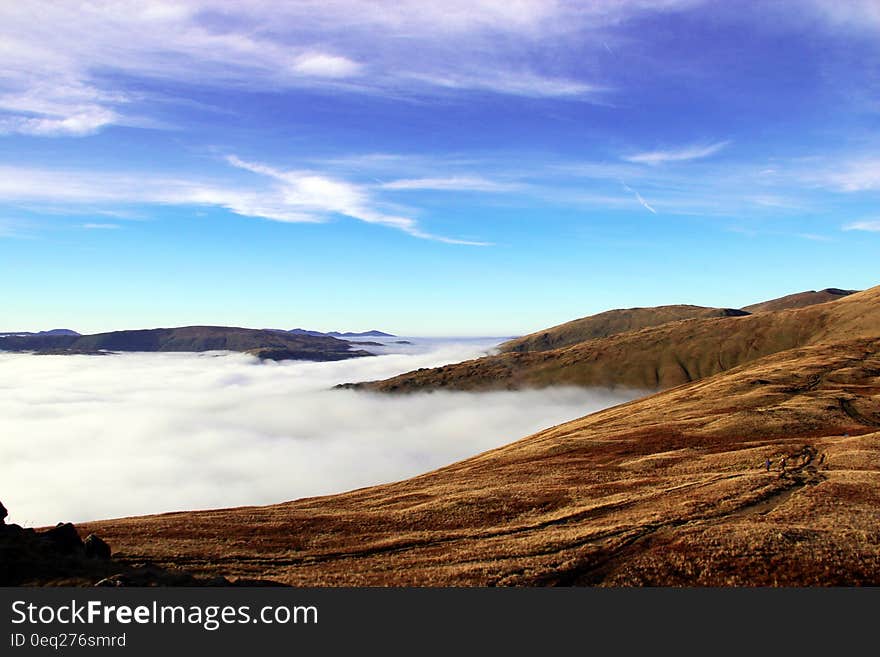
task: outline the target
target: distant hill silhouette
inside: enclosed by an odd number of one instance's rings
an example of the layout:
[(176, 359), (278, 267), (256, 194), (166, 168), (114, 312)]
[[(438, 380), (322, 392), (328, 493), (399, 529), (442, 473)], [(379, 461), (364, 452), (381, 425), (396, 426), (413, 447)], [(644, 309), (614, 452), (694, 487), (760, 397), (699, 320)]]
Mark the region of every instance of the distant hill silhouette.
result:
[(376, 330), (372, 330), (364, 332), (342, 332), (332, 331), (327, 333), (299, 328), (287, 330), (288, 331), (280, 330), (288, 333), (300, 335), (325, 336), (349, 338), (374, 337), (396, 337), (395, 335)]
[(396, 337), (395, 335), (376, 330), (372, 330), (364, 332), (346, 332), (342, 333), (338, 332), (330, 332), (326, 334), (335, 337)]
[(278, 360), (285, 359), (313, 360), (317, 361), (336, 360), (372, 355), (368, 351), (350, 349), (352, 343), (329, 336), (302, 335), (235, 327), (191, 326), (185, 327), (118, 331), (89, 335), (48, 334), (0, 337), (0, 350), (58, 353), (93, 353), (102, 351), (145, 352), (198, 352), (216, 350), (225, 350), (251, 353), (261, 358)]
[(82, 334), (69, 329), (52, 329), (47, 331), (31, 332), (0, 332), (0, 337), (13, 336), (32, 336), (55, 335), (77, 336)]

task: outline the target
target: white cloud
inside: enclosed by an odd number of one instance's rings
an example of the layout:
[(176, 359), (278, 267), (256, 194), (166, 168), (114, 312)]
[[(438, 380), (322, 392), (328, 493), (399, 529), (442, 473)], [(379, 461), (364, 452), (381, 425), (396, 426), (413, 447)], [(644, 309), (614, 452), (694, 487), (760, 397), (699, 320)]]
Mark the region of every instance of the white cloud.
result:
[(840, 163), (819, 174), (820, 180), (843, 191), (854, 192), (880, 190), (880, 159), (864, 158)]
[(637, 191), (635, 193), (636, 198), (640, 204), (654, 214), (658, 214), (657, 213), (656, 209), (649, 204)]
[(796, 233), (796, 236), (810, 241), (819, 242), (831, 242), (834, 240), (827, 236), (818, 234), (810, 233)]
[[(198, 204), (222, 206), (239, 213), (259, 216), (254, 208), (260, 207), (260, 196), (256, 190), (235, 189), (231, 187), (154, 175), (133, 173), (129, 174), (91, 171), (56, 170), (0, 165), (0, 201), (34, 201), (56, 203), (84, 203), (88, 204), (117, 203)], [(278, 208), (279, 220), (283, 220), (284, 209)], [(270, 207), (266, 214), (272, 214), (276, 210)]]
[(264, 193), (262, 189), (237, 187), (233, 185), (152, 175), (148, 173), (111, 173), (96, 171), (51, 170), (0, 165), (0, 201), (53, 203), (64, 204), (84, 204), (88, 206), (114, 204), (202, 205), (221, 207), (240, 215), (286, 222), (322, 222), (323, 218), (293, 210), (285, 204), (283, 199)]
[(414, 219), (384, 213), (375, 208), (375, 203), (364, 186), (330, 178), (307, 171), (282, 171), (263, 164), (244, 161), (234, 156), (228, 156), (227, 161), (232, 165), (273, 179), (282, 183), (278, 191), (286, 207), (305, 213), (335, 213), (354, 218), (367, 223), (382, 225), (400, 230), (414, 237), (454, 244), (484, 246), (488, 243), (461, 240), (434, 235), (423, 231)]
[(361, 65), (345, 57), (338, 56), (321, 53), (307, 53), (297, 58), (292, 65), (293, 70), (304, 75), (329, 78), (343, 78), (355, 75), (362, 69)]
[(781, 209), (804, 209), (803, 202), (785, 197), (776, 195), (757, 195), (748, 197), (746, 199), (757, 205), (765, 207)]
[(880, 5), (874, 0), (808, 0), (808, 4), (832, 25), (852, 30), (880, 29)]
[(657, 165), (669, 162), (673, 162), (686, 161), (708, 157), (720, 151), (729, 145), (731, 141), (723, 141), (705, 145), (694, 145), (676, 149), (651, 151), (632, 155), (624, 158), (627, 161), (640, 164)]
[(622, 180), (621, 183), (625, 190), (633, 194), (636, 199), (641, 205), (652, 213), (657, 214), (656, 209), (649, 204), (640, 194), (640, 193), (630, 187), (625, 183)]
[(454, 362), (480, 354), (489, 344), (451, 344), (427, 353), (385, 356), (332, 363), (289, 362), (260, 364), (245, 355), (177, 354), (125, 354), (101, 357), (0, 354), (0, 473), (2, 500), (14, 521), (30, 526), (187, 509), (274, 503), (306, 496), (328, 494), (409, 477), (515, 440), (543, 428), (631, 399), (631, 395), (579, 389), (489, 393), (442, 393), (390, 396), (330, 389), (335, 383), (384, 377), (418, 367)]
[(544, 97), (592, 97), (608, 90), (602, 87), (569, 79), (514, 72), (476, 71), (467, 73), (457, 73), (453, 72), (408, 74), (410, 79), (440, 88), (490, 91), (497, 93), (539, 98)]
[(333, 214), (344, 215), (364, 222), (393, 228), (417, 238), (461, 245), (486, 246), (490, 243), (451, 238), (424, 231), (414, 219), (381, 211), (367, 187), (310, 171), (282, 171), (263, 164), (244, 161), (231, 155), (227, 160), (229, 164), (270, 179), (274, 184), (267, 186), (263, 184), (247, 186), (216, 181), (190, 180), (145, 174), (128, 174), (37, 169), (0, 165), (0, 201), (89, 204), (147, 204), (216, 206), (242, 216), (259, 218), (288, 223), (323, 223)]
[[(196, 0), (173, 3), (132, 0), (96, 3), (83, 1), (22, 0), (0, 3), (0, 114), (0, 132), (47, 136), (85, 136), (111, 125), (158, 125), (145, 117), (150, 108), (125, 83), (129, 80), (175, 81), (179, 90), (191, 86), (282, 90), (299, 87), (317, 87), (338, 92), (419, 95), (460, 90), (475, 90), (527, 97), (554, 97), (598, 101), (608, 92), (596, 67), (560, 68), (563, 52), (593, 48), (607, 52), (609, 38), (627, 21), (649, 14), (687, 10), (711, 0), (594, 0), (578, 3), (555, 0), (446, 0), (433, 6), (419, 0), (367, 3), (357, 0), (299, 0), (295, 2)], [(810, 0), (797, 6), (832, 27), (878, 29), (880, 6), (873, 0)], [(686, 152), (641, 153), (647, 163), (691, 158)]]
[(880, 232), (880, 220), (866, 220), (862, 221), (858, 221), (850, 223), (844, 226), (842, 230), (849, 231)]
[(120, 225), (116, 224), (106, 223), (86, 223), (82, 225), (82, 228), (90, 230), (112, 230), (119, 229)]
[(476, 176), (454, 176), (443, 178), (430, 178), (400, 179), (381, 184), (381, 188), (392, 190), (424, 190), (457, 191), (498, 192), (507, 192), (519, 189), (518, 185), (507, 183), (503, 183)]
[[(445, 90), (479, 90), (520, 96), (590, 98), (602, 93), (601, 85), (556, 68), (560, 51), (602, 45), (603, 39), (586, 37), (645, 13), (680, 9), (699, 4), (699, 0), (593, 0), (588, 3), (570, 3), (557, 0), (447, 0), (434, 6), (418, 0), (376, 3), (353, 0), (301, 0), (284, 4), (260, 1), (192, 0), (183, 3), (131, 0), (108, 2), (21, 0), (0, 3), (0, 104), (3, 131), (48, 136), (85, 136), (112, 124), (150, 124), (143, 116), (150, 110), (125, 81), (142, 80), (174, 81), (181, 90), (191, 86), (282, 90), (299, 87), (318, 87), (344, 93), (429, 94)], [(525, 63), (522, 54), (527, 49), (537, 54)]]
[(11, 133), (40, 136), (83, 136), (92, 134), (107, 126), (111, 125), (117, 121), (118, 115), (114, 112), (101, 108), (95, 108), (90, 111), (74, 113), (62, 118), (31, 118), (19, 116), (0, 118), (0, 134)]

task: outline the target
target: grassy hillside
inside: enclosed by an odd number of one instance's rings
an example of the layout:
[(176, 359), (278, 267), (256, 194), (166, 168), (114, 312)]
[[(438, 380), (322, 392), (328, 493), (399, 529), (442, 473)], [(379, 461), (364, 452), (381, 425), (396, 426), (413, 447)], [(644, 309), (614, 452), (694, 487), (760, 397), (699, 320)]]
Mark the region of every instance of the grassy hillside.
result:
[(785, 351), (713, 377), (596, 413), (413, 479), (337, 495), (268, 506), (181, 513), (92, 523), (83, 529), (104, 536), (123, 561), (149, 561), (165, 567), (183, 566), (201, 576), (218, 575), (272, 579), (295, 585), (627, 585), (788, 586), (880, 584), (880, 535), (877, 530), (877, 509), (880, 504), (880, 339), (818, 345)]
[(749, 314), (742, 310), (716, 308), (688, 305), (669, 305), (656, 307), (613, 310), (582, 318), (505, 342), (499, 348), (501, 352), (513, 352), (520, 353), (551, 350), (590, 340), (642, 329), (684, 319), (741, 316)]
[(743, 307), (742, 310), (752, 313), (767, 312), (804, 307), (816, 304), (839, 300), (858, 291), (852, 290), (843, 290), (836, 288), (827, 288), (820, 291), (808, 291), (785, 296), (780, 298), (762, 302)]
[(541, 352), (505, 353), (436, 368), (415, 371), (382, 381), (356, 384), (357, 388), (386, 392), (405, 392), (441, 389), (470, 390), (510, 389), (559, 385), (622, 387), (650, 390), (665, 389), (718, 373), (767, 355), (806, 345), (880, 335), (880, 286), (845, 297), (839, 301), (801, 308), (742, 316), (685, 320), (584, 342), (569, 347)]

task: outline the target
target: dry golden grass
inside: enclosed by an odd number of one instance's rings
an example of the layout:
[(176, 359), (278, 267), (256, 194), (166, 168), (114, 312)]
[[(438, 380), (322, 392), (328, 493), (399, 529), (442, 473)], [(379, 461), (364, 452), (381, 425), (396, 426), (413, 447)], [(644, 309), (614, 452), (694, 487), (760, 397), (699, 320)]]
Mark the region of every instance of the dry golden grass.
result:
[(789, 295), (779, 298), (744, 306), (742, 310), (752, 313), (763, 312), (772, 312), (794, 308), (798, 308), (841, 299), (856, 292), (856, 290), (843, 290), (835, 288), (828, 288), (818, 291), (808, 291)]
[(645, 308), (617, 309), (578, 319), (505, 342), (499, 346), (500, 352), (516, 352), (520, 353), (551, 350), (573, 345), (588, 340), (596, 339), (687, 319), (699, 319), (747, 315), (745, 311), (688, 305), (670, 305)]
[[(743, 585), (880, 585), (880, 339), (863, 339), (791, 349), (709, 378), (596, 413), (413, 479), (332, 496), (306, 499), (277, 505), (110, 520), (84, 526), (81, 531), (98, 533), (112, 545), (119, 560), (188, 569), (196, 574), (269, 579), (296, 585)], [(850, 325), (857, 332), (862, 320), (854, 316)], [(765, 458), (772, 459), (773, 470), (764, 470)], [(785, 473), (778, 462), (788, 456)]]
[(745, 316), (683, 320), (586, 341), (564, 348), (524, 353), (505, 353), (436, 368), (419, 370), (381, 381), (357, 384), (357, 388), (395, 393), (442, 389), (478, 390), (507, 389), (561, 385), (616, 387), (658, 390), (701, 379), (771, 354), (802, 346), (877, 336), (880, 328), (880, 286), (839, 300), (801, 308)]

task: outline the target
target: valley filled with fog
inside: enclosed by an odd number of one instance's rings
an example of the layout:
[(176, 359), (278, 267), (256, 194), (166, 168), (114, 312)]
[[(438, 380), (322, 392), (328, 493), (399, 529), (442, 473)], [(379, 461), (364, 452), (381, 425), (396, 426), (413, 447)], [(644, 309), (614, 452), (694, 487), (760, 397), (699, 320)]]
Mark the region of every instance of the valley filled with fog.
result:
[(484, 355), (498, 340), (415, 340), (413, 345), (388, 345), (381, 356), (325, 363), (295, 361), (263, 362), (239, 353), (134, 353), (99, 356), (0, 353), (0, 498), (10, 511), (10, 522), (33, 526), (183, 510), (276, 503), (308, 496), (323, 495), (406, 478), (513, 441), (539, 430), (633, 398), (636, 394), (567, 388), (489, 393), (440, 392), (395, 396), (331, 388), (338, 383), (379, 379), (421, 367), (431, 367)]

